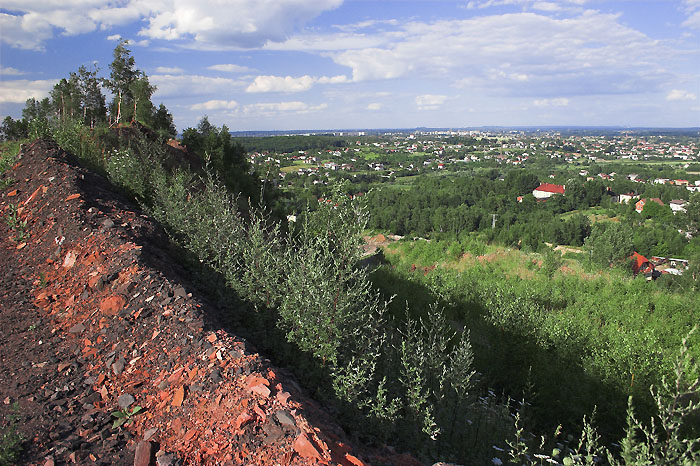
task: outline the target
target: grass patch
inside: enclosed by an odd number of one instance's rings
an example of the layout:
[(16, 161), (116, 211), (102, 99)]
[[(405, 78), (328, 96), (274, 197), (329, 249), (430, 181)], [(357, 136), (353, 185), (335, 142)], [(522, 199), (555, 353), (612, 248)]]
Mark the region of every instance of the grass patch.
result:
[(16, 402), (13, 406), (13, 413), (8, 416), (7, 421), (7, 425), (0, 430), (0, 466), (8, 466), (16, 464), (22, 451), (22, 444), (25, 438), (21, 433), (17, 431), (16, 427), (19, 421), (19, 408)]
[[(2, 175), (9, 171), (16, 162), (20, 146), (23, 141), (8, 141), (0, 144), (0, 175)], [(15, 180), (10, 177), (0, 179), (0, 189), (3, 189), (13, 184)]]
[(309, 164), (302, 161), (295, 161), (291, 166), (287, 166), (280, 168), (280, 171), (284, 173), (289, 173), (296, 172), (301, 168), (308, 168), (317, 166), (317, 164)]

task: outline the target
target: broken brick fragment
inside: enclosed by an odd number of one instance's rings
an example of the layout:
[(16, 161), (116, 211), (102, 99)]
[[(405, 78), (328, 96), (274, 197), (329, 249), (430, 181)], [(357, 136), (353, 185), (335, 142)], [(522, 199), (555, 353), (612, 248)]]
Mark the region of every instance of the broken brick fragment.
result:
[(172, 406), (176, 407), (180, 407), (183, 403), (185, 394), (184, 388), (185, 387), (181, 386), (176, 389), (172, 402)]
[(245, 412), (239, 415), (236, 419), (235, 426), (236, 430), (238, 430), (248, 423), (253, 420), (253, 418), (249, 413)]
[(149, 466), (154, 458), (154, 452), (153, 443), (146, 441), (141, 441), (137, 446), (134, 459), (134, 466)]
[(346, 453), (344, 459), (349, 465), (356, 466), (365, 466), (365, 463), (360, 460), (354, 456), (348, 453)]
[(301, 433), (295, 440), (293, 443), (293, 448), (301, 457), (321, 460), (321, 455), (314, 445), (309, 439), (305, 433)]
[(75, 264), (77, 259), (77, 255), (74, 251), (69, 251), (66, 255), (63, 263), (63, 267), (68, 269), (72, 268)]
[(107, 314), (113, 315), (120, 311), (125, 306), (126, 302), (125, 298), (120, 295), (114, 295), (103, 299), (100, 303), (100, 310)]

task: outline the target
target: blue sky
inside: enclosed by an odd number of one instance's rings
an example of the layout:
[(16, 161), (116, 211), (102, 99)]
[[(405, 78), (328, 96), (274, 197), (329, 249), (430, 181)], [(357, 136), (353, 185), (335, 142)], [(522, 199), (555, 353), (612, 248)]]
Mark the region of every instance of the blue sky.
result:
[(105, 76), (119, 37), (128, 39), (138, 67), (147, 73), (158, 89), (152, 100), (166, 103), (179, 130), (195, 125), (204, 113), (217, 125), (226, 124), (231, 130), (256, 130), (429, 127), (463, 127), (489, 125), (609, 125), (677, 127), (700, 126), (700, 0), (645, 0), (613, 1), (591, 0), (426, 0), (112, 0), (3, 0), (0, 6), (0, 115), (18, 117), (26, 97), (45, 97), (56, 81), (83, 65), (97, 63)]

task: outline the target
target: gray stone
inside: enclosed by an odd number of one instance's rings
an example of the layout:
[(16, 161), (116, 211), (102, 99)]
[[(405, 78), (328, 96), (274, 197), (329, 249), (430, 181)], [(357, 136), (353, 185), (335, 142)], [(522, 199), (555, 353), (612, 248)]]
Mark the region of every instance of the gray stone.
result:
[(187, 296), (187, 294), (184, 288), (185, 287), (179, 286), (175, 288), (174, 291), (173, 295), (174, 299), (183, 298)]
[(84, 331), (86, 327), (81, 323), (77, 323), (79, 324), (76, 324), (69, 329), (69, 333), (76, 334), (80, 333)]
[(126, 363), (123, 357), (121, 357), (112, 365), (112, 369), (115, 375), (120, 375), (123, 371), (125, 367), (125, 363)]
[(109, 218), (107, 218), (101, 222), (101, 230), (107, 230), (115, 226), (114, 222)]
[(136, 449), (134, 460), (134, 466), (150, 466), (152, 458), (154, 454), (154, 446), (151, 442), (145, 441), (141, 441), (138, 445)]
[(135, 400), (133, 396), (129, 394), (122, 394), (117, 399), (119, 407), (123, 410), (125, 410), (135, 402)]
[(144, 441), (150, 441), (157, 432), (157, 428), (152, 428), (150, 429), (149, 429), (144, 432)]
[(176, 463), (175, 456), (172, 454), (165, 454), (157, 456), (157, 461), (156, 461), (158, 466), (174, 466)]
[(297, 425), (296, 424), (293, 418), (287, 411), (283, 410), (280, 410), (276, 412), (275, 417), (280, 424), (286, 426), (294, 427)]

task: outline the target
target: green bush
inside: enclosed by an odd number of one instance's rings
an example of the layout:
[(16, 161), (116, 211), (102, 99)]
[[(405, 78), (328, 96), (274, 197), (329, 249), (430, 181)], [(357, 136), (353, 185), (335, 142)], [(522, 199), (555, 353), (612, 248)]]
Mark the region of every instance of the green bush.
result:
[[(635, 393), (668, 371), (660, 343), (673, 343), (676, 330), (687, 325), (688, 315), (680, 312), (684, 300), (644, 294), (635, 283), (622, 282), (613, 290), (603, 279), (586, 283), (562, 276), (554, 280), (504, 281), (502, 271), (487, 264), (459, 273), (438, 268), (428, 274), (407, 274), (400, 279), (417, 294), (417, 284), (424, 285), (433, 301), (442, 302), (477, 334), (477, 354), (473, 354), (468, 331), (455, 332), (444, 309), (434, 306), (414, 310), (404, 319), (389, 316), (388, 305), (375, 290), (363, 269), (357, 266), (367, 210), (344, 195), (341, 185), (328, 201), (313, 206), (289, 233), (263, 209), (245, 205), (211, 173), (200, 177), (182, 169), (171, 171), (165, 168), (163, 147), (142, 138), (112, 150), (115, 142), (76, 124), (54, 128), (54, 137), (84, 163), (99, 170), (139, 201), (198, 262), (223, 280), (230, 290), (253, 309), (262, 333), (272, 335), (271, 322), (285, 333), (289, 347), (270, 342), (270, 346), (293, 355), (297, 365), (308, 369), (301, 376), (342, 413), (345, 421), (367, 437), (390, 440), (427, 458), (441, 458), (481, 465), (491, 458), (491, 446), (513, 432), (506, 404), (498, 403), (494, 394), (479, 398), (473, 364), (492, 365), (488, 380), (517, 392), (525, 382), (524, 364), (534, 362), (532, 374), (540, 397), (548, 403), (570, 396), (570, 403), (557, 403), (558, 415), (568, 420), (588, 409), (593, 391), (601, 386), (583, 380), (591, 377), (613, 387), (628, 386), (633, 375)], [(458, 248), (446, 240), (419, 241), (407, 246), (406, 261), (433, 264), (458, 256), (463, 251), (484, 253), (485, 245), (468, 236)], [(638, 321), (636, 312), (654, 306), (660, 315), (651, 314), (627, 332), (619, 332), (620, 326)], [(605, 415), (616, 414), (614, 402), (603, 410)], [(614, 391), (600, 393), (596, 399), (614, 398)], [(545, 385), (555, 377), (558, 386)]]
[(17, 431), (17, 424), (21, 418), (18, 413), (19, 408), (16, 402), (13, 406), (13, 412), (7, 418), (2, 429), (0, 429), (0, 466), (10, 466), (16, 464), (22, 451), (24, 439), (23, 435)]

